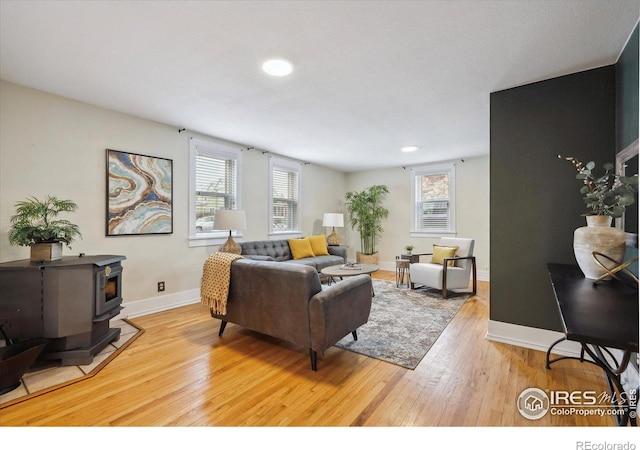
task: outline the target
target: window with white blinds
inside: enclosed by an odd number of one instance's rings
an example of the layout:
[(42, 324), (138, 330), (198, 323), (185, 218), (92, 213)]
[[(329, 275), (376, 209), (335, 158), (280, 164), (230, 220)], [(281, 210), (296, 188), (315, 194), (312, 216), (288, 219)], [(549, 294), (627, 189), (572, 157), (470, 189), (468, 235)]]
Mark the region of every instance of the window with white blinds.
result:
[(271, 158), (270, 163), (270, 234), (287, 233), (300, 233), (300, 164), (290, 161)]
[(455, 233), (455, 164), (419, 167), (412, 170), (414, 215), (412, 233), (438, 235)]
[(192, 138), (190, 142), (191, 186), (190, 219), (191, 237), (195, 239), (224, 237), (228, 236), (228, 231), (214, 230), (213, 223), (216, 211), (220, 209), (240, 209), (239, 182), (241, 159), (241, 154), (240, 150), (221, 144)]
[(205, 151), (200, 151), (196, 150), (196, 219), (215, 214), (216, 209), (235, 209), (236, 203), (236, 194), (237, 162), (235, 158), (230, 158), (224, 155), (213, 155)]

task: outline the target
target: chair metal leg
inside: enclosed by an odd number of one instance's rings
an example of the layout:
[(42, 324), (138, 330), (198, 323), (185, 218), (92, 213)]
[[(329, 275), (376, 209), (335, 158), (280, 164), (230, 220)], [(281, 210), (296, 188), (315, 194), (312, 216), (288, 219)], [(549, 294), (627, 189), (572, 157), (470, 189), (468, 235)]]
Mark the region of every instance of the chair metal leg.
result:
[(447, 261), (445, 260), (443, 269), (442, 286), (442, 295), (443, 299), (447, 299)]
[(357, 331), (355, 329), (353, 332), (352, 330), (352, 335), (354, 339), (354, 341), (357, 341), (358, 339), (357, 335)]
[[(477, 294), (477, 274), (476, 257), (470, 257), (472, 264), (472, 294), (475, 295)], [(448, 296), (447, 285), (447, 267), (446, 260), (443, 268), (442, 287), (442, 295), (445, 300)]]
[(477, 291), (477, 274), (476, 263), (476, 259), (474, 256), (472, 259), (472, 270), (473, 290), (473, 294), (476, 295)]

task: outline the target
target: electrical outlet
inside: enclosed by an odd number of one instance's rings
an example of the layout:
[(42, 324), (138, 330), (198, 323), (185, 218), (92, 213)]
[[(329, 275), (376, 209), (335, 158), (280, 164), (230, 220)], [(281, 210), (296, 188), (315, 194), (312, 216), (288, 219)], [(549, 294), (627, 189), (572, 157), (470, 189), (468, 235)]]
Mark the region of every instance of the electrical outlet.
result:
[(165, 291), (165, 282), (163, 281), (159, 281), (157, 287), (158, 292), (162, 292)]

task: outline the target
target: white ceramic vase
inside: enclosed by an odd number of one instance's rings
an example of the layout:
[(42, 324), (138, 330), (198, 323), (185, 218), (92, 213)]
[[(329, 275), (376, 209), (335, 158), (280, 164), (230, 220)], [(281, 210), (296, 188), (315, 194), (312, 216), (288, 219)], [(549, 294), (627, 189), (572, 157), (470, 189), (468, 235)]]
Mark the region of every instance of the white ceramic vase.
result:
[[(625, 249), (625, 233), (621, 230), (611, 227), (612, 220), (612, 216), (587, 216), (587, 226), (581, 227), (575, 230), (573, 247), (576, 260), (585, 277), (589, 279), (597, 279), (607, 273), (596, 261), (593, 256), (594, 251), (603, 254), (616, 261), (622, 261)], [(602, 257), (598, 260), (603, 263), (607, 268), (612, 269), (618, 265)]]

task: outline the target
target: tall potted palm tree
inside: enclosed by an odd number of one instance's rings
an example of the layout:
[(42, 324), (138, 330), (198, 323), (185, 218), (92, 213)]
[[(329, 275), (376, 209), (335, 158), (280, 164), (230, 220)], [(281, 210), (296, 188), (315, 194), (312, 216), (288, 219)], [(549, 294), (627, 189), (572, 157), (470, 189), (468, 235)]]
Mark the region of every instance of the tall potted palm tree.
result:
[(346, 202), (350, 223), (353, 228), (359, 232), (361, 244), (361, 251), (357, 253), (357, 261), (360, 263), (370, 263), (377, 264), (378, 260), (378, 254), (376, 248), (376, 239), (383, 230), (382, 223), (382, 219), (387, 218), (389, 213), (388, 209), (381, 205), (389, 192), (386, 185), (373, 185), (360, 192), (352, 191), (345, 194)]

